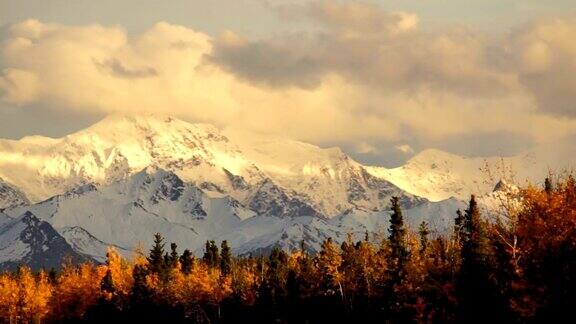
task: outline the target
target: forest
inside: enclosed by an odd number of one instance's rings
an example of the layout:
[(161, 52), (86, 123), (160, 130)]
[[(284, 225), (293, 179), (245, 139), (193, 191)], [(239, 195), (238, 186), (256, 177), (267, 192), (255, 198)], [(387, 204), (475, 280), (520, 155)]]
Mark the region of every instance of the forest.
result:
[(563, 322), (572, 315), (576, 305), (576, 182), (571, 175), (560, 179), (546, 179), (544, 185), (522, 187), (514, 198), (515, 203), (504, 203), (497, 217), (484, 216), (473, 195), (466, 210), (456, 212), (453, 232), (448, 236), (431, 235), (426, 222), (413, 230), (406, 228), (398, 198), (391, 199), (390, 225), (381, 236), (367, 234), (364, 239), (354, 240), (352, 235), (340, 246), (328, 238), (316, 254), (309, 253), (305, 243), (289, 254), (275, 247), (269, 254), (255, 256), (233, 256), (227, 242), (207, 241), (203, 257), (196, 257), (188, 250), (180, 251), (157, 233), (151, 251), (135, 251), (133, 258), (124, 258), (111, 247), (105, 264), (63, 264), (61, 269), (36, 272), (24, 267), (0, 275), (0, 318), (7, 323), (76, 323), (105, 322), (221, 323), (516, 323)]

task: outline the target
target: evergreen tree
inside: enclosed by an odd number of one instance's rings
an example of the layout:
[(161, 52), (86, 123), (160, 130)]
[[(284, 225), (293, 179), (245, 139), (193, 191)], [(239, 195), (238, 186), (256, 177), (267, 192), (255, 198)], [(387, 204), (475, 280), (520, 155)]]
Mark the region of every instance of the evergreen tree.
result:
[(277, 303), (284, 295), (284, 281), (287, 274), (287, 267), (288, 255), (282, 250), (278, 247), (274, 247), (272, 250), (268, 259), (268, 268), (266, 274), (266, 279), (269, 289), (271, 289), (271, 294), (273, 301)]
[(220, 268), (223, 275), (227, 275), (230, 274), (232, 266), (232, 259), (230, 247), (228, 245), (226, 240), (225, 240), (221, 243), (220, 264)]
[(48, 278), (50, 283), (55, 284), (57, 282), (58, 278), (58, 274), (55, 268), (53, 266), (48, 273)]
[(545, 180), (545, 192), (549, 195), (551, 195), (553, 191), (553, 185), (551, 180), (550, 177), (547, 177)]
[(407, 295), (402, 290), (405, 285), (405, 281), (407, 274), (407, 265), (409, 258), (409, 253), (406, 240), (406, 229), (404, 224), (402, 212), (398, 197), (392, 197), (391, 202), (392, 213), (390, 219), (389, 238), (390, 250), (388, 276), (389, 276), (386, 288), (387, 302), (390, 313), (390, 317), (393, 322), (403, 322), (407, 320)]
[(171, 250), (169, 262), (171, 268), (176, 268), (178, 264), (179, 260), (179, 255), (177, 251), (177, 247), (176, 243), (171, 243)]
[(205, 252), (203, 258), (204, 261), (208, 266), (213, 267), (217, 267), (220, 265), (220, 261), (219, 250), (216, 244), (215, 245), (215, 241), (211, 240), (212, 241), (207, 241), (205, 245)]
[(424, 255), (428, 247), (428, 236), (430, 232), (428, 228), (428, 224), (424, 221), (420, 224), (419, 228), (419, 232), (418, 230), (420, 241), (420, 255)]
[(148, 270), (143, 266), (138, 264), (134, 266), (132, 273), (133, 281), (131, 292), (131, 303), (134, 305), (140, 305), (145, 303), (149, 300), (150, 292), (146, 282), (146, 278), (148, 274)]
[[(475, 323), (480, 322), (484, 323), (494, 319), (492, 316), (496, 311), (494, 303), (496, 296), (495, 291), (492, 291), (492, 284), (490, 280), (490, 269), (493, 262), (493, 255), (491, 243), (486, 231), (486, 225), (481, 218), (481, 214), (474, 195), (472, 195), (470, 200), (468, 209), (465, 210), (461, 241), (462, 241), (461, 256), (462, 261), (458, 285), (458, 295), (460, 303), (459, 318), (462, 321)], [(492, 303), (492, 312), (486, 312), (487, 305)]]
[(193, 265), (194, 260), (192, 254), (187, 248), (180, 257), (181, 271), (186, 274), (187, 274), (191, 273)]
[(154, 236), (154, 244), (151, 250), (147, 259), (148, 261), (149, 271), (159, 274), (163, 272), (165, 268), (164, 255), (164, 245), (163, 241), (164, 241), (163, 237), (157, 232)]
[(302, 291), (301, 293), (300, 283), (298, 279), (296, 271), (290, 269), (287, 276), (286, 285), (287, 301), (288, 299), (289, 306), (293, 307), (297, 307), (299, 301), (301, 297)]
[(212, 262), (211, 248), (210, 241), (207, 240), (205, 244), (205, 251), (203, 256), (203, 260), (205, 264), (210, 265)]
[(100, 286), (101, 291), (107, 293), (114, 293), (115, 289), (111, 270), (109, 268), (106, 272), (105, 276), (102, 278)]
[(167, 251), (164, 255), (163, 260), (164, 266), (163, 271), (169, 269), (171, 265), (171, 258), (169, 253)]
[(218, 267), (220, 263), (220, 256), (218, 247), (215, 242), (215, 241), (212, 240), (210, 243), (210, 247), (212, 259), (211, 267)]
[(400, 284), (406, 274), (406, 264), (409, 257), (409, 253), (406, 242), (406, 229), (404, 225), (402, 212), (398, 197), (392, 197), (391, 201), (392, 205), (392, 213), (390, 218), (389, 239), (391, 250), (391, 262), (390, 273), (393, 284)]

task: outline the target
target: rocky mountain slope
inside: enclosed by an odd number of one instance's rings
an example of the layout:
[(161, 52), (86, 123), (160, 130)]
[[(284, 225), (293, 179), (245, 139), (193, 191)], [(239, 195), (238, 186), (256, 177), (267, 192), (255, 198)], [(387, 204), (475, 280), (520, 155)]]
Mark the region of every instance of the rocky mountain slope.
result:
[(58, 232), (48, 223), (38, 218), (32, 213), (28, 211), (17, 217), (11, 218), (4, 214), (0, 213), (0, 270), (13, 270), (17, 268), (19, 264), (26, 264), (35, 270), (44, 269), (59, 268), (66, 257), (75, 262), (90, 260), (82, 254), (76, 252)]
[[(109, 245), (128, 255), (139, 246), (148, 247), (154, 233), (158, 232), (184, 248), (189, 248), (201, 255), (205, 240), (228, 240), (236, 253), (264, 252), (277, 245), (287, 250), (299, 247), (303, 239), (311, 251), (316, 251), (327, 237), (332, 237), (337, 241), (344, 240), (349, 232), (361, 238), (366, 231), (376, 234), (386, 232), (389, 216), (389, 211), (354, 210), (332, 218), (323, 217), (316, 214), (296, 215), (259, 213), (229, 196), (211, 197), (194, 185), (183, 181), (175, 173), (159, 169), (148, 168), (136, 174), (108, 185), (99, 186), (88, 184), (41, 202), (28, 206), (22, 206), (6, 210), (9, 217), (24, 214), (36, 215), (39, 219), (51, 225), (78, 253), (102, 261)], [(460, 201), (452, 200), (441, 203), (424, 203), (406, 210), (408, 224), (415, 227), (423, 220), (427, 220), (436, 231), (446, 232), (455, 211), (460, 205)], [(287, 206), (288, 210), (301, 209), (301, 203), (290, 201)]]

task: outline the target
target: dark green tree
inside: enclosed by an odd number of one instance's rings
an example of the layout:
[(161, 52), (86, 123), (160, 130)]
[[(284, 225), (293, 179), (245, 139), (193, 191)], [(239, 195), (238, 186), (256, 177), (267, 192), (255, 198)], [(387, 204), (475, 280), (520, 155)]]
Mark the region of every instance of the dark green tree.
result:
[(148, 269), (144, 266), (138, 264), (134, 266), (132, 274), (134, 282), (131, 291), (131, 305), (140, 305), (145, 303), (149, 301), (150, 294), (150, 290), (146, 283), (146, 278), (148, 274)]
[(208, 266), (213, 267), (219, 267), (220, 263), (220, 259), (219, 250), (216, 244), (215, 245), (215, 241), (211, 240), (212, 241), (207, 241), (205, 245), (205, 252), (203, 258), (204, 261)]
[(220, 261), (220, 269), (223, 275), (227, 275), (230, 274), (232, 267), (232, 257), (230, 248), (226, 240), (225, 240), (221, 242)]
[(285, 281), (287, 273), (287, 268), (288, 256), (283, 250), (278, 247), (274, 247), (272, 250), (268, 259), (268, 266), (266, 274), (266, 282), (271, 294), (273, 302), (278, 303), (285, 295), (284, 291)]
[(164, 253), (164, 245), (163, 241), (164, 241), (163, 237), (157, 232), (154, 236), (154, 244), (151, 250), (147, 259), (149, 264), (148, 265), (150, 271), (159, 274), (163, 272), (165, 268)]
[[(494, 257), (493, 248), (487, 232), (487, 225), (483, 220), (475, 197), (473, 194), (470, 200), (468, 209), (465, 210), (461, 234), (461, 266), (457, 286), (457, 293), (459, 300), (459, 312), (458, 316), (460, 321), (472, 323), (485, 323), (496, 319), (493, 314), (498, 314), (496, 302), (498, 298), (490, 277), (494, 261)], [(491, 309), (491, 312), (487, 312), (486, 309)]]
[(190, 250), (186, 249), (180, 257), (181, 271), (186, 274), (187, 274), (191, 273), (193, 266), (194, 259)]
[(407, 265), (410, 256), (406, 240), (406, 229), (404, 224), (402, 212), (398, 197), (392, 197), (391, 202), (392, 213), (390, 218), (389, 237), (390, 250), (388, 274), (389, 278), (386, 287), (387, 302), (387, 307), (390, 313), (390, 319), (394, 322), (403, 322), (407, 321), (410, 315), (408, 312), (408, 294), (404, 293), (405, 284), (405, 280), (407, 273)]
[(210, 241), (207, 240), (205, 244), (205, 251), (203, 257), (203, 261), (208, 265), (210, 265), (212, 262), (211, 248)]
[(393, 284), (400, 284), (406, 274), (406, 266), (409, 256), (406, 240), (406, 229), (404, 224), (402, 212), (398, 197), (392, 197), (391, 202), (392, 213), (390, 218), (389, 239), (391, 249), (390, 253), (391, 262), (390, 273)]
[(58, 278), (58, 274), (55, 268), (53, 266), (48, 273), (48, 278), (50, 282), (50, 283), (55, 284), (57, 282)]
[(115, 289), (112, 274), (110, 269), (109, 268), (106, 272), (105, 276), (103, 277), (101, 281), (100, 288), (102, 292), (110, 293), (114, 293)]
[(547, 177), (545, 180), (545, 185), (544, 183), (545, 191), (548, 195), (552, 194), (553, 190), (553, 185), (550, 177)]
[(177, 251), (177, 244), (175, 243), (171, 243), (171, 251), (169, 260), (171, 269), (172, 268), (176, 268), (178, 264), (179, 260), (179, 255)]

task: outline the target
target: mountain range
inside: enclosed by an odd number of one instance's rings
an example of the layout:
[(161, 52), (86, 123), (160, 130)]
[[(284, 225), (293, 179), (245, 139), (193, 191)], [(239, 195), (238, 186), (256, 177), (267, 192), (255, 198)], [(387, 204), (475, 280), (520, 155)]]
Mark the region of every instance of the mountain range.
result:
[(189, 248), (199, 255), (206, 240), (228, 240), (236, 254), (264, 253), (276, 245), (288, 250), (300, 247), (302, 241), (310, 251), (317, 251), (325, 238), (332, 237), (337, 241), (343, 241), (349, 233), (361, 238), (367, 232), (374, 235), (385, 235), (389, 216), (388, 206), (391, 196), (398, 196), (405, 211), (407, 223), (414, 228), (422, 221), (427, 221), (435, 234), (447, 233), (451, 228), (455, 212), (472, 193), (489, 195), (502, 173), (485, 175), (480, 170), (501, 165), (521, 170), (520, 176), (532, 181), (544, 173), (549, 162), (535, 160), (536, 151), (508, 158), (466, 158), (436, 150), (425, 150), (400, 167), (392, 169), (362, 165), (337, 148), (321, 148), (314, 145), (272, 136), (237, 136), (210, 125), (189, 123), (170, 117), (112, 115), (88, 128), (58, 139), (37, 136), (25, 137), (19, 140), (0, 140), (0, 267), (9, 268), (20, 262), (39, 268), (57, 265), (66, 254), (80, 260), (104, 261), (107, 247), (112, 245), (127, 256), (140, 246), (146, 249), (154, 233), (159, 232), (182, 248)]

